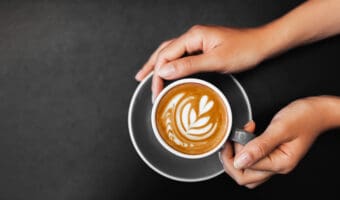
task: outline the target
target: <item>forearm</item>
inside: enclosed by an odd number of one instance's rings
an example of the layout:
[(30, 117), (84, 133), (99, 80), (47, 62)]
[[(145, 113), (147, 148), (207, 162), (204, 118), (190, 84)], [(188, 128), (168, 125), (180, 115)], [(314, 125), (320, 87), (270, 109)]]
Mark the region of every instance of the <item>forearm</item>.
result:
[[(259, 28), (259, 35), (262, 35), (263, 47), (264, 51), (263, 60), (274, 55), (285, 51), (294, 47), (313, 42), (332, 36), (336, 35), (340, 33), (340, 0), (311, 0), (302, 4), (285, 15), (274, 21)], [(307, 98), (316, 112), (317, 117), (320, 118), (320, 130), (325, 130), (340, 127), (340, 97), (332, 96), (320, 96), (316, 97)]]
[(323, 39), (340, 33), (340, 0), (311, 0), (302, 4), (285, 15), (278, 19), (260, 28), (263, 43), (264, 53), (264, 59), (297, 46)]

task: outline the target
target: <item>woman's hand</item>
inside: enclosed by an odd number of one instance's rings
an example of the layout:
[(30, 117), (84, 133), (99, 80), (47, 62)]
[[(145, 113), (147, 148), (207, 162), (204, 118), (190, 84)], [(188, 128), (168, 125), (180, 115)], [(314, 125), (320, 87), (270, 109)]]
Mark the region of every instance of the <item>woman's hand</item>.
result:
[[(312, 97), (298, 100), (290, 104), (277, 113), (265, 131), (259, 136), (254, 139), (244, 146), (236, 144), (227, 143), (221, 155), (225, 170), (238, 184), (245, 186), (249, 188), (254, 188), (267, 180), (272, 176), (276, 174), (286, 174), (293, 170), (309, 149), (319, 134), (326, 130), (340, 125), (340, 102), (339, 97), (321, 96), (323, 97)], [(245, 129), (251, 132), (255, 129), (254, 121), (246, 125)]]
[[(235, 72), (245, 70), (254, 66), (263, 60), (274, 55), (281, 53), (293, 47), (323, 39), (340, 33), (340, 4), (338, 0), (329, 0), (325, 1), (307, 1), (278, 19), (263, 26), (249, 29), (239, 29), (214, 26), (195, 26), (179, 37), (165, 42), (153, 53), (149, 60), (137, 74), (136, 78), (139, 82), (148, 74), (154, 70), (153, 82), (152, 83), (153, 99), (157, 96), (163, 87), (163, 82), (161, 78), (166, 79), (175, 79), (198, 72), (210, 71), (227, 72)], [(185, 55), (192, 55), (187, 57), (182, 57)]]
[[(162, 79), (175, 79), (199, 72), (215, 71), (223, 73), (243, 71), (256, 65), (264, 59), (264, 39), (265, 35), (260, 33), (260, 28), (252, 29), (238, 29), (215, 26), (204, 26), (196, 25), (179, 37), (165, 42), (152, 54), (150, 58), (136, 76), (139, 81), (143, 79), (154, 69), (153, 83), (152, 84), (153, 98), (155, 98), (163, 88), (163, 83)], [(185, 54), (190, 56), (183, 57)]]
[[(239, 29), (214, 26), (195, 26), (179, 37), (165, 42), (153, 53), (149, 60), (137, 74), (136, 79), (140, 81), (146, 77), (150, 72), (154, 71), (152, 84), (153, 100), (163, 88), (163, 79), (175, 79), (199, 72), (213, 71), (225, 73), (242, 71), (250, 68), (267, 58), (297, 46), (326, 38), (340, 33), (340, 5), (339, 0), (329, 0), (327, 1), (307, 1), (283, 16), (266, 25), (257, 28), (245, 29)], [(240, 184), (252, 188), (268, 180), (272, 175), (280, 173), (287, 173), (294, 169), (298, 163), (306, 153), (319, 134), (325, 130), (333, 127), (340, 126), (340, 101), (338, 97), (315, 97), (295, 101), (283, 109), (275, 116), (265, 132), (244, 146), (227, 144), (222, 154), (222, 158), (226, 172)], [(247, 129), (253, 129), (255, 125), (251, 122)]]

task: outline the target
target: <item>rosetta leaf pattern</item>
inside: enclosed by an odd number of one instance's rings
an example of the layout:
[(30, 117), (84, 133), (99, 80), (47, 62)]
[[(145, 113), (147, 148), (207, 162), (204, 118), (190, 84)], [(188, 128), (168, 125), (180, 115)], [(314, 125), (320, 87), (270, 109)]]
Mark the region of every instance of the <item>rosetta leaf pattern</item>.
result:
[(208, 97), (205, 95), (203, 96), (202, 97), (199, 104), (199, 115), (202, 115), (210, 110), (213, 106), (213, 102), (211, 101), (208, 102)]
[(186, 104), (183, 109), (182, 114), (181, 116), (184, 128), (186, 130), (187, 134), (194, 135), (201, 135), (207, 132), (212, 126), (213, 125), (209, 123), (210, 117), (211, 116), (202, 116), (206, 113), (211, 110), (214, 104), (213, 101), (208, 101), (208, 97), (205, 95), (201, 97), (199, 104), (199, 110), (197, 115), (197, 113), (194, 108), (193, 108), (191, 103)]

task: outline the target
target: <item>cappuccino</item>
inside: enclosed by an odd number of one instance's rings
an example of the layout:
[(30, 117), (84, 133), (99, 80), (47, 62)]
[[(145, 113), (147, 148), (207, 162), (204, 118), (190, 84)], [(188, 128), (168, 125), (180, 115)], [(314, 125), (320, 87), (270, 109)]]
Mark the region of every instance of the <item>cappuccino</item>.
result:
[(221, 146), (225, 140), (230, 130), (231, 117), (229, 105), (226, 105), (226, 100), (220, 95), (223, 95), (205, 84), (198, 82), (183, 82), (166, 91), (158, 101), (154, 113), (155, 126), (162, 141), (168, 146), (174, 150), (183, 154), (192, 156), (205, 154), (210, 152)]

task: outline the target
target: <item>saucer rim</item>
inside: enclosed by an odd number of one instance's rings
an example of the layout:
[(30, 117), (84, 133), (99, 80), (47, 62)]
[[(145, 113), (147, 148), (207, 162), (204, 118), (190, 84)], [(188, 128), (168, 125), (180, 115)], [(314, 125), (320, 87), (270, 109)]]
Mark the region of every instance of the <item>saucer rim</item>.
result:
[[(216, 177), (224, 172), (224, 170), (222, 170), (208, 176), (197, 178), (182, 178), (170, 175), (160, 170), (154, 166), (146, 159), (141, 151), (138, 146), (136, 141), (134, 137), (132, 125), (132, 110), (134, 104), (136, 100), (136, 98), (141, 89), (144, 85), (150, 78), (153, 74), (153, 72), (149, 72), (151, 73), (141, 81), (136, 88), (130, 101), (128, 113), (128, 123), (129, 135), (135, 150), (141, 159), (153, 170), (159, 174), (163, 176), (172, 180), (183, 182), (198, 182), (208, 180), (213, 178)], [(248, 117), (249, 120), (252, 120), (252, 111), (250, 101), (248, 96), (245, 90), (238, 80), (232, 75), (228, 74), (240, 89), (242, 94), (245, 98), (246, 105), (248, 110), (249, 110)], [(218, 152), (219, 156), (218, 156), (220, 159), (220, 152)], [(151, 97), (150, 100), (151, 102)]]

